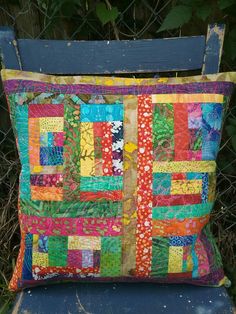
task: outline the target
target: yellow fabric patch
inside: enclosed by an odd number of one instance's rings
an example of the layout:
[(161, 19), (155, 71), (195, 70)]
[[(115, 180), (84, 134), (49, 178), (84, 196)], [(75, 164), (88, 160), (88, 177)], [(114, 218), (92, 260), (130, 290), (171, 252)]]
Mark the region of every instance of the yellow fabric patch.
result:
[(36, 173), (45, 174), (57, 174), (57, 173), (61, 174), (63, 172), (63, 168), (65, 168), (61, 165), (57, 165), (59, 166), (31, 166), (30, 168), (31, 174), (38, 174)]
[(41, 172), (43, 168), (43, 166), (34, 166), (30, 168), (32, 169), (31, 171), (32, 175), (34, 173), (41, 173)]
[(38, 245), (39, 235), (37, 234), (33, 234), (33, 251), (37, 252), (38, 250)]
[(32, 264), (36, 266), (40, 266), (47, 267), (49, 266), (48, 254), (47, 253), (33, 252), (32, 257)]
[(95, 166), (94, 145), (94, 140), (93, 123), (89, 122), (82, 122), (80, 126), (81, 136), (80, 142), (81, 148), (81, 155), (80, 164), (81, 170), (80, 171), (81, 176), (94, 176), (95, 174)]
[(85, 237), (87, 236), (69, 236), (68, 239), (68, 249), (71, 250), (87, 250), (85, 249), (92, 250), (101, 250), (101, 238), (99, 237), (91, 236)]
[(183, 256), (183, 247), (181, 246), (170, 246), (169, 249), (169, 256), (168, 269), (168, 273), (180, 273), (182, 272)]
[(171, 193), (169, 193), (173, 195), (176, 194), (201, 194), (202, 192), (202, 180), (172, 180), (171, 183)]
[(156, 173), (160, 172), (167, 173), (177, 172), (181, 173), (190, 172), (214, 172), (216, 168), (216, 162), (214, 161), (184, 161), (164, 162), (154, 161), (153, 164), (153, 172)]
[(193, 263), (192, 256), (189, 254), (187, 257), (187, 271), (189, 272), (193, 270)]
[(219, 94), (153, 94), (152, 97), (152, 103), (192, 103), (196, 102), (207, 103), (213, 103), (211, 102), (218, 103), (223, 103), (224, 97), (223, 95)]
[(124, 150), (128, 152), (128, 153), (132, 153), (133, 151), (137, 149), (137, 145), (131, 142), (127, 142), (124, 146)]
[(64, 128), (64, 118), (62, 117), (42, 117), (44, 118), (39, 118), (40, 132), (40, 133), (47, 132), (62, 132)]
[(38, 73), (26, 71), (6, 69), (1, 69), (1, 75), (3, 80), (18, 79), (25, 79), (37, 81), (44, 82), (59, 84), (89, 84), (114, 86), (125, 85), (153, 85), (165, 83), (172, 84), (179, 84), (196, 82), (223, 81), (236, 82), (236, 72), (229, 72), (213, 74), (182, 77), (177, 77), (153, 78), (132, 78), (112, 77), (90, 76), (75, 76), (71, 77), (65, 76), (57, 76)]

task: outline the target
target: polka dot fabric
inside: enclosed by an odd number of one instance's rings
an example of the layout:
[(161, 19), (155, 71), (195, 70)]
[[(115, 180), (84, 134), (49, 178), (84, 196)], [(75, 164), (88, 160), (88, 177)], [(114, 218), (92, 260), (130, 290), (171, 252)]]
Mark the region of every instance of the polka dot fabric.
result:
[(210, 214), (215, 200), (216, 173), (216, 160), (221, 138), (222, 122), (235, 82), (235, 73), (180, 78), (138, 79), (77, 76), (65, 77), (2, 69), (2, 76), (22, 167), (19, 190), (19, 219), (21, 231), (21, 245), (14, 273), (9, 288), (15, 290), (58, 281), (145, 281), (165, 283), (185, 283), (218, 286), (224, 284), (227, 279), (224, 275), (220, 256), (209, 227)]

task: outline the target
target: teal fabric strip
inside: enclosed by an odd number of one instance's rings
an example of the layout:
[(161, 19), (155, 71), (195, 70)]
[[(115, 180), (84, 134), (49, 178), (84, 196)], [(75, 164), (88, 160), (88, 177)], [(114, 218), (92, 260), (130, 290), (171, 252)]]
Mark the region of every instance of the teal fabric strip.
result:
[(122, 190), (123, 186), (123, 177), (121, 176), (101, 176), (99, 177), (81, 177), (80, 180), (80, 190), (83, 191), (89, 191), (93, 192), (104, 191), (109, 191)]
[(19, 105), (21, 106), (16, 106), (15, 111), (15, 117), (16, 127), (18, 146), (20, 159), (22, 167), (20, 178), (20, 198), (23, 199), (30, 199), (30, 171), (29, 160), (28, 145), (29, 141), (28, 126), (28, 106), (26, 105)]
[(195, 180), (202, 179), (202, 178), (205, 173), (201, 173), (197, 172), (198, 173), (192, 172), (188, 172), (190, 173), (186, 173), (186, 176), (187, 180)]
[(210, 213), (211, 209), (212, 209), (213, 203), (201, 203), (203, 204), (184, 205), (172, 206), (158, 207), (154, 207), (152, 211), (152, 218), (155, 219), (163, 219), (161, 220), (168, 219), (172, 219), (176, 218), (179, 219), (190, 218), (199, 217)]
[(171, 173), (154, 173), (153, 176), (153, 194), (156, 195), (168, 195), (170, 194), (171, 186)]
[(182, 271), (182, 272), (186, 272), (187, 270), (187, 260), (183, 260)]
[(54, 136), (52, 132), (49, 132), (47, 133), (48, 137), (48, 147), (54, 147)]
[(195, 234), (194, 236), (191, 252), (193, 264), (193, 268), (192, 275), (193, 278), (197, 278), (198, 276), (198, 258), (195, 250), (195, 246), (197, 238), (197, 237)]
[(122, 121), (123, 119), (123, 105), (117, 104), (82, 104), (81, 107), (81, 122), (97, 122)]

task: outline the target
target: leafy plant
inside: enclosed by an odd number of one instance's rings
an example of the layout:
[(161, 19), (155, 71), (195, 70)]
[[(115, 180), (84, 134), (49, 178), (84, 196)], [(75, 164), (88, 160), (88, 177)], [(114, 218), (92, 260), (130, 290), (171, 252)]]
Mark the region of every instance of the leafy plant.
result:
[(228, 120), (228, 124), (226, 126), (226, 131), (228, 135), (231, 139), (231, 143), (234, 150), (236, 153), (236, 118), (229, 118)]
[(173, 1), (173, 5), (165, 17), (163, 22), (161, 26), (157, 31), (158, 33), (164, 31), (180, 28), (182, 28), (183, 33), (185, 29), (184, 26), (189, 29), (194, 30), (199, 23), (203, 23), (214, 22), (223, 23), (227, 25), (227, 29), (225, 39), (225, 55), (226, 59), (234, 61), (236, 58), (236, 18), (235, 14), (236, 8), (236, 0), (221, 0), (215, 1), (211, 0), (206, 2), (205, 0), (176, 0), (178, 1)]
[(117, 7), (113, 7), (107, 8), (106, 4), (103, 2), (99, 2), (96, 6), (96, 13), (99, 19), (103, 25), (104, 25), (109, 22), (114, 22), (118, 16), (119, 14)]
[(158, 32), (164, 31), (165, 30), (169, 30), (181, 27), (182, 26), (188, 22), (189, 22), (192, 16), (192, 10), (191, 6), (183, 5), (177, 5), (173, 7), (167, 15), (163, 23), (159, 29)]

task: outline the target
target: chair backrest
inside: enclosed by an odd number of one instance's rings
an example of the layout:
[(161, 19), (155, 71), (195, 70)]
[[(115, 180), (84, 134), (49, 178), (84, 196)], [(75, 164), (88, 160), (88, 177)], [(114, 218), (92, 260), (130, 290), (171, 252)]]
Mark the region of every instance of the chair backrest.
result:
[(56, 40), (46, 40), (16, 39), (14, 31), (10, 28), (6, 27), (0, 27), (0, 45), (2, 60), (2, 66), (9, 69), (13, 69), (55, 74), (101, 74), (154, 72), (152, 73), (175, 71), (182, 71), (202, 69), (203, 74), (217, 73), (219, 70), (224, 34), (224, 25), (213, 24), (208, 26), (208, 31), (207, 36), (199, 36), (144, 40), (100, 41), (78, 41)]

